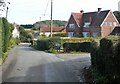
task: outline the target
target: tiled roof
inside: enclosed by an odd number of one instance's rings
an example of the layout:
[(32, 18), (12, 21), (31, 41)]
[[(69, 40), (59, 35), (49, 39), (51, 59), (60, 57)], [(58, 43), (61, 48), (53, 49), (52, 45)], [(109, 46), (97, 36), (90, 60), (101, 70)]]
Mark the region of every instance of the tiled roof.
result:
[[(65, 32), (65, 30), (64, 26), (60, 26), (62, 27), (53, 27), (53, 30), (51, 31), (56, 32)], [(40, 27), (40, 32), (50, 32), (50, 27), (42, 27), (41, 29)]]
[(98, 11), (94, 12), (80, 13), (72, 13), (73, 16), (77, 23), (78, 24), (80, 25), (78, 26), (83, 26), (83, 23), (87, 22), (91, 22), (90, 26), (100, 26), (106, 17), (107, 15), (110, 11), (111, 10), (107, 10), (103, 11), (97, 12)]
[(100, 26), (106, 17), (110, 10), (107, 10), (103, 11), (98, 12), (100, 13), (96, 12), (84, 13), (83, 16), (83, 20), (84, 18), (83, 22), (87, 21), (92, 23), (89, 25), (92, 26)]
[(120, 35), (120, 27), (115, 27), (111, 34), (111, 35), (115, 35), (117, 33), (118, 34), (119, 33)]
[(82, 14), (80, 13), (72, 13), (73, 16), (76, 22), (79, 24), (81, 23)]

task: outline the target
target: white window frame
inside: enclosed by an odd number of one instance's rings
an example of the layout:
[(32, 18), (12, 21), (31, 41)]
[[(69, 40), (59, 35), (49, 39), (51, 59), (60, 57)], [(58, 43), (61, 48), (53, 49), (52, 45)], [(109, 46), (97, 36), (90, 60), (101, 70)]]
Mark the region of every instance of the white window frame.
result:
[(113, 26), (112, 22), (105, 22), (106, 27), (107, 26), (111, 26), (112, 27)]
[(69, 28), (71, 29), (75, 29), (75, 24), (69, 24)]
[(88, 28), (90, 27), (88, 26), (92, 23), (88, 22), (85, 22), (83, 27)]
[(90, 37), (90, 32), (83, 32), (83, 37), (85, 38)]
[(68, 37), (74, 37), (74, 32), (68, 32)]

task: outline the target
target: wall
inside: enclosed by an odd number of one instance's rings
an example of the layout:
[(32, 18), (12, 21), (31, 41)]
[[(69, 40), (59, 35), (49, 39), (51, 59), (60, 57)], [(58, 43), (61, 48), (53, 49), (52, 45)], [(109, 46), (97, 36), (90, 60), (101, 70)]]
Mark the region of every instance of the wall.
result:
[[(66, 27), (66, 32), (74, 32), (76, 34), (75, 37), (79, 37), (80, 35), (80, 31), (77, 24), (76, 23), (72, 15), (71, 14), (70, 20), (69, 18), (68, 25)], [(69, 24), (75, 24), (75, 29), (69, 29)]]
[[(104, 37), (110, 35), (110, 34), (113, 30), (115, 27), (114, 22), (116, 22), (116, 26), (120, 25), (119, 24), (114, 17), (112, 12), (110, 12), (107, 18), (104, 22), (102, 26), (101, 32), (101, 36)], [(112, 22), (112, 26), (108, 26), (107, 27), (106, 22)]]

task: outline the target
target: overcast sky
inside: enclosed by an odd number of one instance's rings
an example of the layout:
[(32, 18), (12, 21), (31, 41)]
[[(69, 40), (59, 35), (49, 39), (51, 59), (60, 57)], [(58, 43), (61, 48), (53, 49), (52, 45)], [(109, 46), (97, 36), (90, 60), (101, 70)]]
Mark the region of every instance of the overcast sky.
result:
[[(8, 18), (9, 22), (14, 23), (12, 22), (16, 22), (18, 24), (32, 24), (40, 20), (40, 16), (41, 18), (41, 20), (50, 20), (50, 1), (52, 0), (6, 0), (9, 1), (11, 4), (9, 6)], [(97, 11), (97, 8), (102, 8), (102, 10), (107, 10), (112, 9), (110, 10), (114, 11), (118, 10), (118, 1), (120, 0), (53, 0), (53, 19), (56, 20), (65, 20), (67, 21), (69, 19), (71, 12), (79, 12), (80, 10), (84, 10), (84, 12)], [(46, 13), (45, 12), (46, 8), (48, 2), (49, 2), (48, 7)], [(5, 16), (5, 13), (1, 14), (4, 16)], [(46, 14), (45, 16), (44, 13)]]

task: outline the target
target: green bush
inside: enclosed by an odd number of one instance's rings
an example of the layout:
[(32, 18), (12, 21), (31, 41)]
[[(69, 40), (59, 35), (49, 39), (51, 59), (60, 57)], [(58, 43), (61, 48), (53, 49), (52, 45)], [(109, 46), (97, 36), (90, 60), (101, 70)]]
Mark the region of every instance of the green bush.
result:
[(37, 44), (36, 47), (38, 50), (42, 50), (42, 51), (51, 49), (49, 47), (49, 40), (47, 39), (42, 39), (44, 40), (40, 39), (42, 40), (37, 40)]
[[(110, 84), (114, 83), (115, 82), (119, 82), (120, 78), (120, 40), (119, 42), (117, 38), (116, 41), (114, 37), (114, 39), (107, 38), (109, 39), (105, 38), (104, 38), (100, 40), (100, 45), (98, 46), (96, 42), (92, 42), (91, 49), (91, 59), (92, 65), (101, 76), (101, 78), (98, 78), (97, 81), (101, 82), (103, 82), (101, 83), (104, 84), (108, 84), (108, 83), (102, 83), (104, 82), (105, 81), (109, 81), (109, 83)], [(106, 78), (105, 79), (105, 80), (102, 79)], [(100, 84), (99, 82), (98, 84)]]
[(77, 43), (78, 42), (91, 42), (95, 39), (93, 38), (72, 38), (64, 37), (61, 39), (65, 42)]
[(64, 43), (63, 46), (65, 52), (75, 51), (78, 52), (78, 51), (85, 52), (90, 52), (90, 44), (92, 43), (88, 42), (84, 42), (80, 43)]
[(58, 32), (60, 33), (53, 34), (53, 37), (67, 37), (67, 33), (62, 32)]

